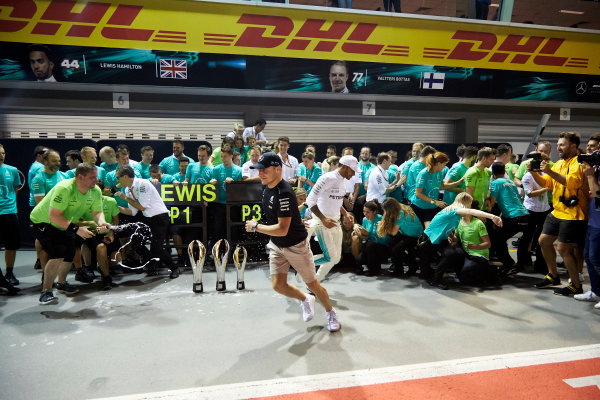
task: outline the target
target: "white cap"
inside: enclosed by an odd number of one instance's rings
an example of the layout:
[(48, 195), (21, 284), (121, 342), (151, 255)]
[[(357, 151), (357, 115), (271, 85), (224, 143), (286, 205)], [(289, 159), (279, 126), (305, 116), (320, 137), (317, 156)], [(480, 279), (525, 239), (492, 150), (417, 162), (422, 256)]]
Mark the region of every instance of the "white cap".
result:
[(349, 167), (357, 173), (361, 174), (361, 171), (358, 165), (358, 161), (354, 156), (350, 155), (346, 155), (342, 157), (341, 157), (339, 161), (340, 166), (341, 165), (345, 165)]

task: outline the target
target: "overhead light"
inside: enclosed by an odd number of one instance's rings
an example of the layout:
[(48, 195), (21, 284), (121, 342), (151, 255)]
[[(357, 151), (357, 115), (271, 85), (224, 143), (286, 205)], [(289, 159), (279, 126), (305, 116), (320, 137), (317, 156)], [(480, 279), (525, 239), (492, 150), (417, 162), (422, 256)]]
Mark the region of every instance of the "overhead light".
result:
[(560, 10), (559, 13), (569, 14), (573, 14), (580, 15), (584, 14), (584, 12), (580, 11), (564, 10)]

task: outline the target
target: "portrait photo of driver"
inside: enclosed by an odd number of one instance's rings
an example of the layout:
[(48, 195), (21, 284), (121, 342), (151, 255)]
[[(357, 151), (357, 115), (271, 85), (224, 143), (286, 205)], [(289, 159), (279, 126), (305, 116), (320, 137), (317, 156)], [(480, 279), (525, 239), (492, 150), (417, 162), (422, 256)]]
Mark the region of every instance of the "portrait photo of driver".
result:
[(57, 82), (53, 74), (54, 64), (51, 50), (47, 46), (40, 44), (32, 44), (28, 49), (28, 59), (30, 67), (37, 81), (42, 82)]
[(338, 93), (350, 93), (346, 85), (349, 75), (348, 67), (346, 61), (336, 61), (330, 66), (329, 75), (329, 80), (331, 88), (331, 92)]

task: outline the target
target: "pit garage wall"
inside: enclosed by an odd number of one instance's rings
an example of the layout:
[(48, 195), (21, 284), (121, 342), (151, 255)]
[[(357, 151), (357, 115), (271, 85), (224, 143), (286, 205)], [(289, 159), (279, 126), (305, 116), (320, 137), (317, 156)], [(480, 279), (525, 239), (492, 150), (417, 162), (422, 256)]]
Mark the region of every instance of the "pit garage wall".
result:
[[(428, 98), (424, 99), (403, 96), (343, 95), (273, 92), (215, 89), (140, 87), (56, 83), (50, 86), (33, 82), (4, 82), (0, 90), (0, 125), (2, 137), (21, 138), (29, 137), (107, 139), (172, 140), (176, 135), (186, 140), (205, 140), (216, 146), (237, 121), (251, 126), (257, 118), (265, 118), (268, 122), (265, 133), (271, 141), (285, 134), (294, 143), (410, 143), (418, 141), (436, 143), (489, 142), (511, 142), (517, 153), (524, 151), (543, 113), (552, 114), (544, 136), (552, 142), (562, 130), (576, 130), (586, 139), (600, 129), (600, 105), (583, 103), (551, 104), (541, 102)], [(113, 93), (129, 93), (129, 109), (113, 109)], [(376, 116), (363, 115), (363, 101), (375, 102)], [(559, 121), (560, 106), (571, 109), (571, 121)]]

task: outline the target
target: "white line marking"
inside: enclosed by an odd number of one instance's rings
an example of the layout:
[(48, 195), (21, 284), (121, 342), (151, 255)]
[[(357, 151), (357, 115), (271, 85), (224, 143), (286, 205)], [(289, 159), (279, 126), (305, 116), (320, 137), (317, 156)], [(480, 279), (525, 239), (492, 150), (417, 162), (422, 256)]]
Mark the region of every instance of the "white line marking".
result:
[(566, 379), (562, 380), (569, 385), (574, 388), (578, 388), (590, 386), (597, 386), (600, 390), (600, 375), (593, 376), (582, 377), (578, 378)]
[(581, 360), (600, 357), (600, 344), (528, 352), (496, 355), (409, 365), (307, 376), (211, 386), (159, 392), (111, 397), (97, 400), (172, 400), (203, 399), (236, 400), (242, 398), (266, 397), (312, 391), (378, 384), (486, 371), (562, 362)]

